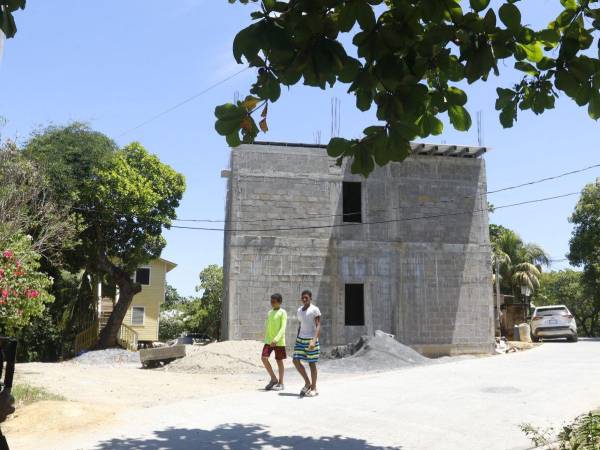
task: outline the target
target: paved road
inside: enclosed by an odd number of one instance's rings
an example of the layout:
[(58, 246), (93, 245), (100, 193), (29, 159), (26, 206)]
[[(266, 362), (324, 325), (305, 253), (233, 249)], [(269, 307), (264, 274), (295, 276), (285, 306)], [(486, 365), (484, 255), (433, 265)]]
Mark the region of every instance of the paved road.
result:
[(600, 405), (600, 341), (581, 341), (577, 344), (547, 343), (538, 348), (517, 354), (463, 360), (384, 373), (343, 378), (329, 376), (323, 379), (320, 397), (299, 399), (294, 393), (301, 385), (297, 377), (290, 377), (288, 392), (282, 394), (257, 391), (229, 394), (207, 400), (191, 400), (124, 413), (120, 418), (122, 425), (91, 435), (61, 442), (60, 449), (152, 449), (276, 449), (369, 450), (385, 448), (404, 449), (525, 449), (530, 445), (517, 426), (525, 422), (536, 425), (558, 425)]

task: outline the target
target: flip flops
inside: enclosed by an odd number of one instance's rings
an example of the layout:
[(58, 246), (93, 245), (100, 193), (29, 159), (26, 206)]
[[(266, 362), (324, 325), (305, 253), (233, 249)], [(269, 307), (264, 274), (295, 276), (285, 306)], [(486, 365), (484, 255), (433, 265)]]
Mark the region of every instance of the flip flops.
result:
[(311, 390), (310, 387), (308, 387), (304, 386), (301, 390), (300, 392), (300, 396), (303, 397), (307, 395)]
[(308, 397), (315, 397), (319, 395), (318, 391), (314, 390), (310, 390), (303, 396)]
[(276, 381), (270, 381), (265, 387), (264, 389), (267, 391), (272, 390), (274, 386), (275, 386), (279, 383)]

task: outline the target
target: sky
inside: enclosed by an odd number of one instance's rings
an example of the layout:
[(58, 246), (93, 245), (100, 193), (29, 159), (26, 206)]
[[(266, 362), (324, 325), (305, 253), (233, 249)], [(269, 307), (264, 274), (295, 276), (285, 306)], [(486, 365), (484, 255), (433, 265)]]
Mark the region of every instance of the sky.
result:
[[(178, 212), (178, 218), (224, 219), (226, 183), (219, 173), (228, 166), (229, 151), (223, 138), (214, 132), (214, 106), (233, 100), (236, 93), (246, 96), (254, 75), (249, 69), (157, 119), (138, 127), (149, 119), (244, 69), (232, 59), (231, 44), (236, 32), (251, 23), (249, 15), (255, 6), (232, 5), (226, 0), (130, 0), (126, 1), (28, 0), (26, 10), (15, 13), (19, 33), (6, 43), (0, 69), (0, 116), (6, 119), (1, 136), (24, 142), (32, 131), (51, 124), (58, 125), (81, 120), (116, 140), (120, 146), (136, 140), (186, 177), (187, 189)], [(598, 148), (599, 124), (590, 119), (585, 108), (579, 108), (567, 98), (558, 99), (556, 109), (538, 117), (529, 112), (522, 113), (513, 129), (502, 129), (494, 107), (497, 86), (509, 87), (517, 78), (509, 63), (501, 64), (501, 76), (466, 87), (472, 117), (482, 111), (484, 145), (492, 148), (485, 157), (489, 191), (600, 163)], [(340, 135), (350, 138), (360, 136), (363, 128), (375, 122), (374, 112), (360, 113), (342, 85), (326, 91), (299, 86), (283, 90), (281, 99), (269, 108), (269, 131), (261, 140), (315, 143), (315, 135), (320, 131), (322, 144), (329, 140), (331, 99), (337, 97), (341, 102)], [(573, 226), (567, 221), (579, 197), (573, 196), (552, 201), (497, 210), (489, 219), (517, 231), (524, 240), (540, 244), (555, 260), (564, 258)], [(179, 266), (168, 275), (168, 282), (185, 295), (194, 295), (200, 270), (210, 264), (222, 264), (223, 232), (172, 229), (165, 232), (168, 244), (162, 255)], [(600, 176), (598, 168), (580, 174), (488, 196), (495, 206), (578, 191)], [(558, 9), (559, 0), (530, 0), (519, 3), (525, 23), (538, 27), (549, 21)], [(446, 125), (444, 133), (427, 142), (478, 145), (476, 126), (464, 134)], [(552, 269), (564, 269), (569, 263), (557, 261)]]

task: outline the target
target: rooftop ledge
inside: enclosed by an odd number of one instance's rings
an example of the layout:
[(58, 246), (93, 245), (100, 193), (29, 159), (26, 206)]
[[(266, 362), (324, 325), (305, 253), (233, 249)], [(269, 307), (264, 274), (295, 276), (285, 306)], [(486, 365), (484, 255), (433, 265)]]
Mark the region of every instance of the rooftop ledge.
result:
[[(475, 146), (435, 144), (412, 142), (411, 147), (413, 154), (422, 155), (440, 156), (464, 158), (478, 158), (491, 149), (489, 147)], [(315, 148), (320, 148), (324, 149), (328, 146), (320, 144), (294, 143), (282, 142), (257, 141), (249, 145), (270, 146), (292, 147)]]
[[(411, 145), (412, 153), (416, 155), (449, 157), (460, 158), (478, 158), (490, 150), (490, 147), (478, 146), (452, 145), (444, 144), (436, 144), (412, 142)], [(276, 147), (301, 148), (305, 149), (310, 148), (326, 149), (327, 145), (318, 144), (279, 142), (257, 141), (252, 144), (243, 144), (241, 145), (251, 147), (255, 146)], [(221, 172), (221, 178), (228, 178), (231, 174), (231, 169), (223, 169)]]

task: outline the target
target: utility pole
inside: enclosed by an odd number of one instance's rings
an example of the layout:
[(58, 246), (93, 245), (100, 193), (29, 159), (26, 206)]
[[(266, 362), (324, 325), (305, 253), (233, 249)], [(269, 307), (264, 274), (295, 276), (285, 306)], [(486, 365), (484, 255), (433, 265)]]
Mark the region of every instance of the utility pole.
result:
[(0, 63), (1, 65), (3, 54), (3, 52), (5, 40), (5, 36), (3, 32), (1, 30), (0, 33)]
[(500, 285), (499, 281), (500, 275), (499, 276), (500, 262), (497, 256), (495, 259), (495, 263), (496, 269), (495, 267), (496, 274), (495, 279), (496, 301), (497, 315), (496, 313), (499, 335), (501, 338), (502, 332), (501, 327), (501, 323), (500, 294)]

